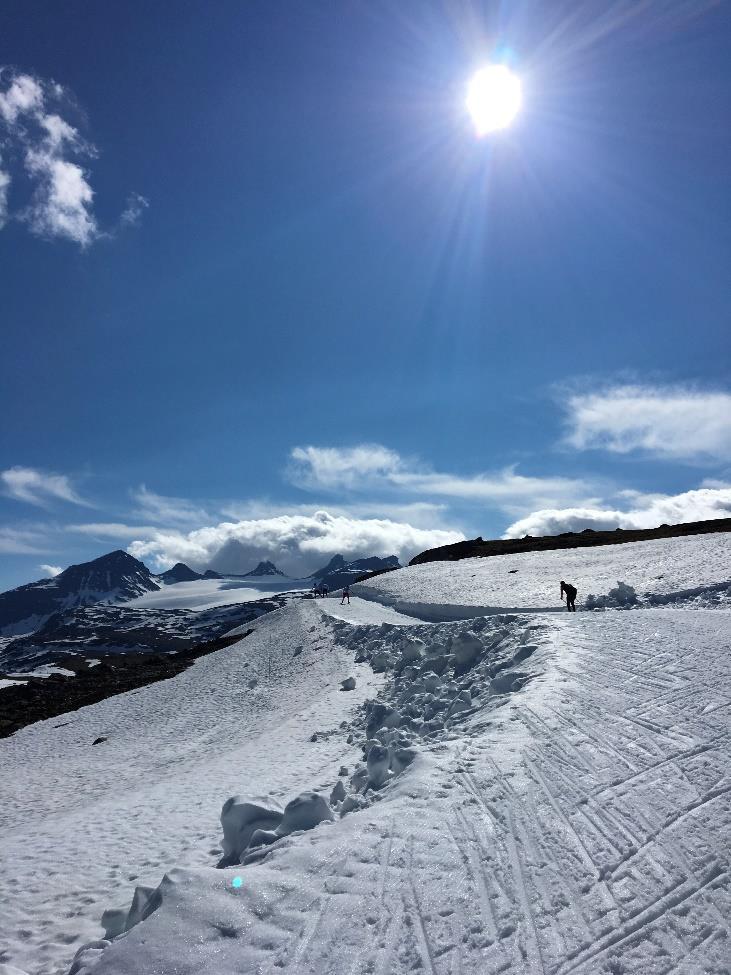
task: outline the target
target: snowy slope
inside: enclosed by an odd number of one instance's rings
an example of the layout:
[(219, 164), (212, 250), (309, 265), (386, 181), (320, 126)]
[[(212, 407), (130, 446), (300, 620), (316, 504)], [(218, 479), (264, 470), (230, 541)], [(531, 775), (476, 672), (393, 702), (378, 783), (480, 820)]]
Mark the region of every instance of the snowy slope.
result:
[(577, 603), (580, 607), (589, 594), (605, 595), (621, 581), (633, 587), (639, 597), (651, 602), (662, 603), (684, 595), (708, 603), (729, 595), (731, 587), (731, 532), (665, 539), (595, 548), (523, 553), (511, 556), (467, 559), (455, 562), (435, 562), (405, 568), (356, 585), (352, 591), (363, 598), (375, 599), (393, 606), (400, 612), (429, 619), (464, 618), (497, 609), (562, 609), (559, 592), (560, 579), (573, 583), (578, 589)]
[[(182, 675), (27, 728), (0, 743), (0, 863), (0, 959), (34, 975), (65, 972), (78, 945), (101, 936), (101, 912), (130, 898), (136, 884), (157, 884), (163, 872), (176, 863), (211, 866), (221, 856), (210, 852), (220, 841), (219, 811), (228, 795), (245, 790), (286, 800), (308, 786), (332, 786), (331, 770), (354, 759), (355, 749), (338, 736), (310, 743), (313, 731), (334, 729), (379, 682), (366, 665), (352, 665), (352, 655), (331, 645), (319, 611), (310, 603), (298, 603), (260, 620), (255, 637), (199, 660)], [(358, 675), (356, 692), (340, 693), (339, 681), (351, 673)]]
[[(26, 729), (0, 744), (0, 843), (0, 960), (30, 975), (367, 975), (522, 973), (526, 975), (728, 975), (731, 844), (731, 792), (728, 706), (731, 702), (731, 613), (723, 610), (647, 609), (637, 612), (499, 614), (463, 622), (423, 623), (371, 600), (341, 607), (334, 599), (295, 601), (256, 622), (256, 633), (175, 678)], [(270, 807), (315, 788), (326, 800), (337, 781), (343, 789), (332, 801), (335, 820), (244, 853), (248, 863), (215, 869), (221, 851), (218, 815), (228, 796), (261, 797)], [(100, 916), (107, 907), (129, 908), (138, 883), (155, 889), (144, 919), (110, 942), (103, 939)], [(726, 567), (717, 551), (683, 553), (675, 551), (701, 584), (718, 582)], [(531, 570), (536, 581), (555, 571), (544, 552)], [(608, 563), (593, 572), (607, 572), (612, 587), (628, 566)], [(435, 611), (444, 609), (444, 589), (431, 582)], [(356, 691), (341, 692), (337, 682), (353, 673)], [(467, 588), (453, 605), (469, 604)]]

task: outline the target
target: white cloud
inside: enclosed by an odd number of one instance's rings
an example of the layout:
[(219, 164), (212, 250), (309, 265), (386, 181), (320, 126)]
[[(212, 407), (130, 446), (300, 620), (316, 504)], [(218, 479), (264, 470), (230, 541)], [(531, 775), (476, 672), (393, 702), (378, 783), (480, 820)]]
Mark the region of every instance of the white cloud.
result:
[(46, 564), (42, 564), (38, 566), (47, 576), (52, 578), (58, 575), (63, 571), (63, 567)]
[(638, 492), (624, 492), (624, 496), (634, 505), (626, 510), (610, 508), (574, 508), (538, 510), (510, 525), (503, 537), (508, 538), (519, 538), (527, 534), (532, 536), (551, 535), (569, 531), (581, 531), (587, 528), (599, 530), (654, 528), (662, 524), (675, 524), (731, 517), (731, 485), (726, 484), (714, 487), (703, 487), (676, 495), (643, 495)]
[(58, 157), (58, 149), (53, 149), (49, 147), (31, 150), (26, 155), (26, 167), (29, 173), (37, 177), (38, 185), (33, 201), (25, 216), (32, 231), (42, 237), (65, 237), (85, 247), (94, 241), (99, 235), (98, 225), (91, 209), (94, 194), (87, 180), (87, 174), (80, 166)]
[(331, 490), (371, 490), (380, 486), (413, 494), (459, 499), (492, 504), (514, 514), (539, 506), (560, 503), (588, 503), (595, 500), (595, 487), (585, 480), (561, 477), (534, 477), (518, 474), (513, 465), (497, 471), (469, 476), (462, 476), (432, 471), (412, 460), (403, 459), (397, 452), (378, 444), (365, 444), (352, 448), (321, 448), (310, 446), (294, 448), (291, 453), (290, 477), (298, 486)]
[[(9, 158), (16, 159), (35, 188), (30, 203), (17, 214), (36, 235), (51, 238), (64, 238), (86, 247), (99, 238), (109, 235), (101, 231), (93, 211), (94, 192), (89, 181), (90, 175), (81, 162), (96, 157), (96, 151), (59, 112), (70, 108), (63, 87), (26, 74), (19, 74), (7, 69), (0, 69), (0, 135), (4, 134), (3, 146)], [(121, 219), (122, 224), (132, 224), (138, 220), (147, 201), (137, 194), (132, 194)], [(0, 228), (8, 215), (8, 187), (12, 172), (3, 170), (0, 174)]]
[(67, 476), (47, 473), (36, 469), (15, 466), (0, 473), (0, 478), (5, 494), (15, 499), (43, 507), (52, 499), (61, 500), (84, 506), (90, 506), (85, 500), (78, 495)]
[(140, 221), (145, 209), (149, 208), (149, 201), (144, 197), (137, 193), (131, 193), (128, 197), (126, 205), (124, 210), (120, 217), (120, 224), (123, 226), (136, 226)]
[(101, 539), (129, 540), (136, 537), (142, 537), (152, 536), (158, 530), (153, 526), (132, 526), (122, 523), (97, 523), (68, 524), (64, 530), (81, 533)]
[(43, 93), (41, 85), (37, 80), (27, 75), (11, 75), (9, 86), (5, 92), (0, 91), (0, 114), (6, 123), (11, 124), (16, 122), (20, 114), (39, 111), (43, 103)]
[(0, 554), (41, 555), (45, 554), (50, 550), (44, 534), (36, 529), (19, 528), (0, 526)]
[(566, 443), (577, 449), (601, 449), (620, 454), (640, 451), (656, 457), (687, 461), (708, 460), (725, 461), (731, 458), (731, 394), (723, 392), (704, 392), (682, 387), (655, 387), (644, 385), (622, 385), (598, 392), (570, 396), (566, 404), (569, 415)]
[(199, 524), (210, 519), (210, 515), (202, 508), (186, 499), (160, 495), (150, 490), (144, 484), (130, 492), (138, 507), (133, 513), (137, 517), (155, 522), (161, 522), (179, 524)]
[(10, 181), (10, 174), (0, 168), (0, 228), (1, 230), (7, 221), (8, 211), (8, 196)]
[(374, 478), (390, 478), (402, 469), (403, 463), (398, 453), (378, 444), (362, 444), (351, 448), (320, 448), (312, 446), (296, 447), (291, 451), (292, 468), (290, 473), (303, 487), (332, 489), (357, 488), (366, 480), (370, 481)]
[(425, 549), (461, 540), (464, 536), (459, 532), (437, 529), (421, 529), (407, 523), (384, 519), (365, 519), (317, 511), (312, 514), (285, 515), (223, 523), (187, 532), (159, 529), (150, 537), (133, 541), (127, 549), (135, 557), (152, 559), (156, 568), (165, 568), (180, 560), (198, 568), (206, 567), (222, 546), (232, 540), (239, 541), (254, 566), (259, 559), (271, 558), (293, 576), (312, 571), (320, 559), (340, 553), (347, 557), (396, 554), (403, 560)]

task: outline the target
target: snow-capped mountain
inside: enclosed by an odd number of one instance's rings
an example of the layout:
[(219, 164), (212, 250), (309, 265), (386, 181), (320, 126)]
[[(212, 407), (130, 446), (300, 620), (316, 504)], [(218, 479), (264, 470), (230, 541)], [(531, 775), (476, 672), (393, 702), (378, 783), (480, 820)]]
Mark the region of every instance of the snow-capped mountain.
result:
[(400, 568), (400, 564), (397, 556), (389, 556), (384, 558), (372, 557), (357, 559), (347, 563), (342, 555), (335, 555), (328, 564), (312, 574), (311, 578), (322, 584), (326, 584), (331, 589), (337, 589), (355, 581), (359, 577), (367, 573), (385, 571)]
[(196, 581), (205, 577), (200, 573), (196, 572), (184, 563), (179, 562), (170, 569), (164, 572), (159, 574), (157, 578), (166, 584), (170, 585), (182, 582)]
[(311, 578), (318, 580), (324, 580), (327, 576), (332, 574), (345, 568), (347, 564), (344, 558), (341, 554), (336, 554), (327, 565), (315, 571), (311, 574)]
[(26, 633), (35, 630), (52, 615), (79, 606), (86, 606), (101, 602), (121, 602), (161, 588), (159, 584), (144, 564), (123, 551), (118, 550), (88, 562), (71, 566), (52, 579), (43, 579), (0, 594), (0, 634)]
[(278, 569), (271, 561), (260, 561), (255, 569), (243, 574), (243, 578), (252, 578), (268, 576), (278, 576), (286, 578), (286, 574)]

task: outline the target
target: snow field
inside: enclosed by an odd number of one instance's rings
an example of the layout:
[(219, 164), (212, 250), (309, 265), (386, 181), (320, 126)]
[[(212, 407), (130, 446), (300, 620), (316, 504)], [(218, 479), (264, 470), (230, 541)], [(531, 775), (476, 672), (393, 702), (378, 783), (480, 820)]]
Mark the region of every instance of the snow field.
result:
[(622, 582), (635, 589), (641, 603), (648, 605), (695, 601), (698, 606), (731, 605), (731, 533), (716, 533), (589, 548), (523, 553), (512, 556), (467, 559), (456, 562), (436, 562), (413, 566), (379, 576), (352, 587), (352, 593), (360, 597), (378, 601), (405, 615), (428, 620), (463, 619), (501, 610), (559, 611), (566, 608), (559, 598), (560, 579), (573, 583), (578, 589), (577, 603), (580, 608), (590, 594), (601, 597)]
[[(340, 820), (279, 838), (252, 863), (222, 869), (172, 869), (157, 890), (157, 908), (124, 937), (81, 953), (72, 975), (299, 973), (489, 973), (493, 972), (720, 975), (728, 971), (729, 863), (731, 796), (728, 700), (731, 614), (650, 609), (640, 614), (612, 613), (557, 616), (498, 616), (468, 623), (404, 627), (334, 624), (334, 639), (388, 675), (380, 695), (348, 727), (368, 761), (349, 768), (340, 799), (331, 800)], [(412, 752), (406, 765), (393, 767), (400, 747)]]
[(197, 580), (166, 585), (161, 590), (147, 593), (127, 601), (125, 605), (135, 608), (156, 608), (204, 610), (236, 603), (253, 601), (281, 593), (310, 589), (312, 584), (311, 580), (299, 580), (282, 577), (268, 577), (264, 579), (234, 579), (230, 578)]
[[(730, 678), (731, 612), (671, 608), (591, 613), (500, 613), (456, 622), (408, 624), (392, 607), (354, 599), (351, 608), (324, 601), (296, 601), (255, 623), (256, 632), (232, 647), (200, 660), (180, 676), (24, 730), (0, 745), (0, 757), (12, 773), (0, 784), (0, 961), (30, 975), (389, 975), (515, 972), (524, 975), (728, 975), (731, 880)], [(665, 560), (684, 560), (671, 583), (687, 571), (701, 587), (719, 585), (726, 565), (713, 566), (712, 550), (695, 547), (689, 555), (664, 552)], [(467, 604), (468, 589), (451, 605), (428, 573), (420, 580), (435, 616)], [(100, 914), (111, 907), (128, 931), (105, 940)], [(622, 567), (603, 566), (610, 592), (620, 578), (645, 591)], [(554, 571), (535, 565), (534, 581)], [(252, 818), (243, 808), (255, 799), (259, 810)], [(338, 689), (352, 674), (355, 690)], [(446, 564), (459, 574), (467, 563)]]
[[(341, 764), (353, 763), (355, 748), (333, 732), (380, 683), (366, 665), (354, 665), (350, 654), (333, 644), (321, 614), (310, 601), (296, 601), (284, 612), (273, 613), (255, 622), (256, 633), (227, 649), (203, 658), (179, 676), (32, 726), (0, 742), (0, 864), (0, 964), (10, 964), (31, 975), (66, 974), (77, 947), (103, 936), (100, 918), (105, 909), (129, 905), (135, 885), (157, 886), (164, 871), (178, 862), (194, 866), (214, 865), (221, 856), (220, 809), (226, 797), (248, 789), (284, 804), (306, 788), (321, 787), (329, 793)], [(340, 681), (352, 673), (358, 679), (355, 691), (340, 692)]]

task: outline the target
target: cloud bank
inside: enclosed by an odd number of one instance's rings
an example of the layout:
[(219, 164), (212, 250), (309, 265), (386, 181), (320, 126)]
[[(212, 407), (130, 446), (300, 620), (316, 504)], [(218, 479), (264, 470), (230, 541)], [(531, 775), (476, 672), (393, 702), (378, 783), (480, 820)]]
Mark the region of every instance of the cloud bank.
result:
[(713, 487), (703, 487), (676, 495), (643, 495), (633, 492), (625, 492), (635, 504), (628, 510), (605, 508), (574, 507), (562, 509), (548, 509), (538, 510), (510, 525), (503, 538), (518, 538), (528, 535), (536, 536), (557, 534), (569, 531), (577, 532), (589, 528), (596, 530), (637, 529), (653, 528), (663, 524), (676, 524), (731, 517), (731, 484)]
[(351, 558), (367, 555), (387, 556), (395, 553), (403, 562), (424, 549), (459, 541), (465, 537), (459, 532), (439, 529), (421, 529), (406, 523), (380, 518), (365, 519), (332, 514), (322, 509), (311, 514), (283, 515), (265, 518), (228, 522), (187, 532), (168, 529), (152, 529), (147, 537), (135, 540), (128, 547), (129, 553), (138, 558), (151, 560), (155, 568), (165, 569), (179, 560), (199, 569), (207, 567), (215, 555), (226, 543), (234, 540), (241, 544), (253, 568), (260, 559), (272, 559), (292, 577), (308, 574), (337, 552)]
[(560, 477), (535, 477), (518, 474), (512, 465), (494, 472), (468, 476), (462, 476), (434, 471), (379, 444), (362, 444), (352, 448), (297, 446), (290, 452), (289, 478), (299, 486), (312, 490), (347, 491), (371, 491), (380, 487), (405, 493), (463, 500), (492, 504), (514, 514), (530, 508), (555, 504), (588, 503), (596, 499), (596, 487), (584, 479)]
[(654, 457), (693, 462), (701, 460), (728, 461), (731, 457), (731, 394), (724, 392), (704, 392), (682, 387), (655, 387), (644, 385), (622, 385), (599, 392), (570, 396), (566, 405), (568, 410), (566, 444), (576, 449), (600, 449), (619, 454), (641, 452)]

